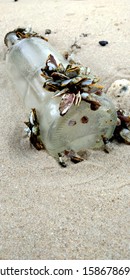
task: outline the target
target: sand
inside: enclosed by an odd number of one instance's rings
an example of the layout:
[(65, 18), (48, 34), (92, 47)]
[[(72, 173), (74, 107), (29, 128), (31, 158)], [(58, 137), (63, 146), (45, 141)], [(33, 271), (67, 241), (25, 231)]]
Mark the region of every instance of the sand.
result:
[[(97, 0), (80, 1), (72, 0), (20, 0), (16, 2), (12, 0), (0, 0), (0, 20), (1, 24), (0, 41), (0, 103), (1, 121), (0, 160), (1, 164), (0, 171), (1, 182), (0, 189), (0, 259), (110, 259), (130, 259), (130, 233), (129, 229), (130, 219), (129, 207), (130, 197), (129, 193), (130, 183), (130, 146), (123, 144), (114, 144), (114, 148), (108, 155), (102, 151), (90, 151), (87, 160), (76, 165), (70, 164), (67, 168), (61, 169), (54, 159), (45, 152), (30, 148), (28, 139), (23, 138), (24, 121), (26, 120), (27, 113), (6, 72), (5, 57), (6, 48), (3, 42), (4, 35), (18, 26), (27, 26), (31, 24), (34, 30), (44, 35), (45, 29), (49, 28), (52, 32), (48, 37), (50, 43), (62, 53), (71, 50), (71, 45), (76, 41), (81, 48), (72, 49), (76, 60), (91, 68), (94, 73), (101, 77), (101, 81), (105, 90), (117, 79), (130, 79), (130, 73), (130, 0), (125, 0)], [(104, 47), (99, 45), (99, 40), (107, 40), (109, 44)]]

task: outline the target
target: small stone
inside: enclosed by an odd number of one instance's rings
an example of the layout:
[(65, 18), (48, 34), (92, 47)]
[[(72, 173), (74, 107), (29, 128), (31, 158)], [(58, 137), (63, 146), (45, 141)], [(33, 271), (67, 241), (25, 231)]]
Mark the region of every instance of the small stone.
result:
[(108, 41), (99, 41), (99, 44), (102, 46), (106, 46), (108, 43)]
[(49, 34), (47, 35), (51, 34), (51, 30), (50, 29), (46, 29), (45, 31), (45, 35), (46, 35)]

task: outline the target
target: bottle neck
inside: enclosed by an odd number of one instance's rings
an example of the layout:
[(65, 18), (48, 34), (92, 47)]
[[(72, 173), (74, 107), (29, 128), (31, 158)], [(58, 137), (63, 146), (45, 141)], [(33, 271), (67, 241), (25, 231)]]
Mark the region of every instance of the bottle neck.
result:
[(16, 32), (12, 31), (14, 32), (11, 32), (7, 33), (4, 39), (5, 45), (9, 48), (15, 44), (20, 40), (16, 34)]

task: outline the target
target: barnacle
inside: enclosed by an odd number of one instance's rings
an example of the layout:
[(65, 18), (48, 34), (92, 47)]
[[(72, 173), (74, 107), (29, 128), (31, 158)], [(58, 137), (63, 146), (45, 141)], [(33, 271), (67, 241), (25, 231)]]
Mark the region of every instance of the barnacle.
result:
[(107, 92), (107, 95), (111, 97), (113, 100), (113, 104), (114, 102), (117, 111), (117, 115), (118, 119), (117, 125), (114, 131), (114, 138), (118, 140), (118, 142), (125, 142), (126, 144), (130, 144), (130, 81), (125, 79), (120, 79), (122, 80), (116, 80), (110, 87)]
[(29, 136), (30, 142), (37, 150), (40, 150), (45, 148), (43, 143), (40, 137), (40, 131), (39, 124), (35, 108), (32, 108), (29, 116), (29, 120), (28, 122), (24, 122), (28, 128), (28, 129), (24, 131), (26, 131), (28, 136)]

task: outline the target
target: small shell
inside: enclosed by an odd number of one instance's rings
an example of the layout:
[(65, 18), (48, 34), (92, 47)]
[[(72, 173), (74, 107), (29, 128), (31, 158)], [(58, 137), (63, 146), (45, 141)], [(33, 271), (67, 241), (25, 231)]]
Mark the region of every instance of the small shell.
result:
[(81, 93), (81, 96), (83, 100), (87, 98), (89, 95), (89, 93), (85, 92)]
[(61, 62), (57, 67), (57, 72), (64, 73), (65, 70), (63, 64)]
[(61, 80), (59, 79), (64, 80), (68, 80), (68, 77), (62, 73), (58, 72), (53, 72), (51, 75), (51, 77), (55, 80)]
[(74, 102), (75, 98), (75, 94), (73, 93), (74, 94), (67, 93), (69, 94), (65, 94), (62, 98), (61, 103), (60, 101), (59, 111), (60, 109), (60, 114), (61, 116), (65, 115), (70, 108)]
[(130, 144), (130, 130), (129, 130), (125, 128), (123, 128), (120, 132), (120, 136), (124, 139), (125, 143)]
[(33, 126), (32, 129), (32, 133), (36, 135), (38, 135), (39, 129), (39, 127), (37, 126)]
[(54, 96), (52, 98), (61, 96), (69, 91), (69, 89), (68, 88), (64, 88), (64, 89), (60, 91), (58, 90), (56, 91)]
[(45, 79), (49, 79), (50, 78), (44, 70), (45, 69), (41, 69), (42, 73), (41, 76), (45, 78)]
[(37, 121), (37, 117), (35, 108), (33, 108), (30, 113), (29, 117), (29, 121), (31, 125), (35, 125), (33, 124), (38, 123)]
[(99, 44), (102, 46), (106, 46), (108, 43), (108, 41), (107, 41), (101, 40), (103, 41), (99, 41)]
[(56, 70), (56, 66), (51, 62), (49, 62), (48, 61), (47, 66), (48, 71), (52, 71)]
[(87, 80), (85, 80), (80, 84), (83, 86), (91, 85), (93, 81), (91, 79), (89, 80), (85, 79)]
[(69, 85), (72, 81), (73, 80), (69, 79), (67, 80), (63, 80), (65, 81), (61, 82), (61, 87), (65, 87)]
[(82, 82), (86, 80), (86, 77), (78, 76), (72, 79), (72, 83), (76, 85), (80, 85), (81, 84), (82, 86)]
[(88, 76), (89, 75), (91, 70), (89, 69), (91, 68), (87, 67), (80, 66), (80, 75), (87, 75)]
[(50, 91), (56, 91), (58, 88), (60, 84), (58, 82), (54, 82), (54, 81), (50, 79), (51, 80), (47, 80), (44, 84), (44, 88), (45, 88)]
[(46, 62), (46, 68), (48, 71), (52, 71), (56, 70), (57, 66), (56, 60), (55, 60), (54, 56), (50, 54), (48, 57), (47, 61)]
[(66, 69), (66, 73), (69, 78), (72, 78), (76, 76), (80, 73), (80, 67), (76, 65), (68, 65)]

